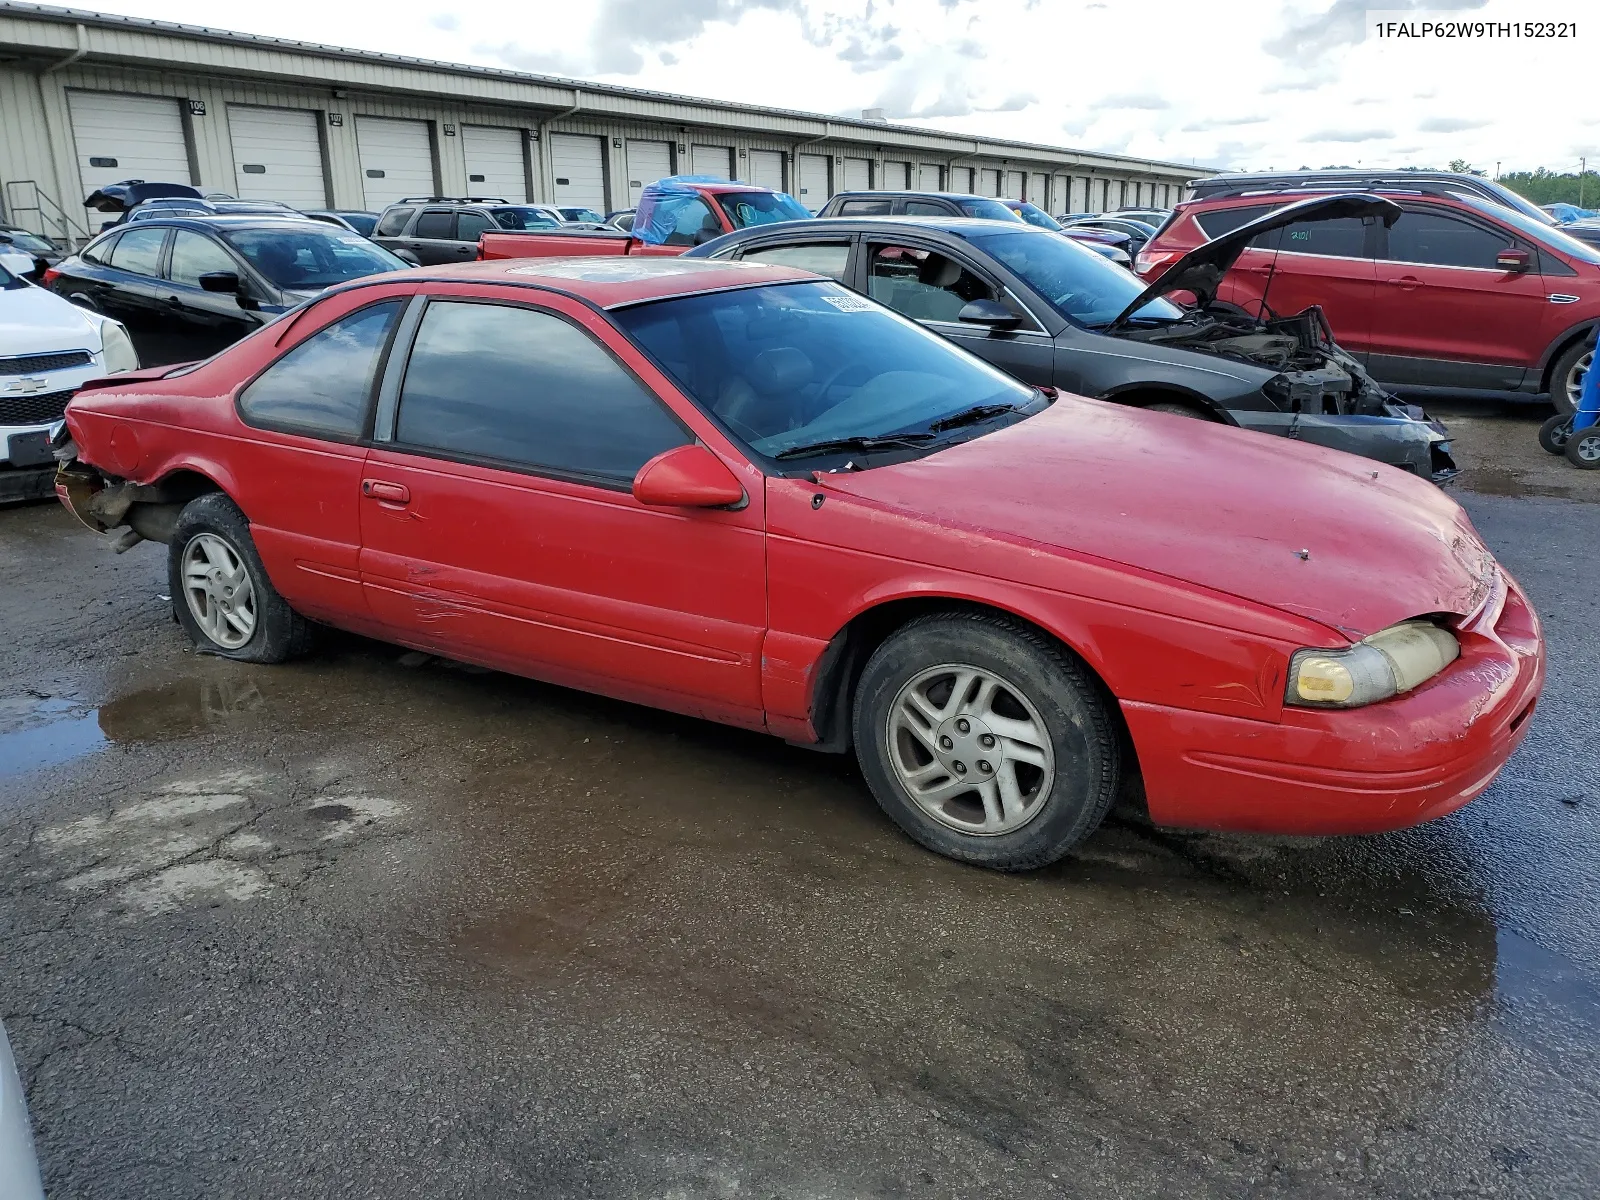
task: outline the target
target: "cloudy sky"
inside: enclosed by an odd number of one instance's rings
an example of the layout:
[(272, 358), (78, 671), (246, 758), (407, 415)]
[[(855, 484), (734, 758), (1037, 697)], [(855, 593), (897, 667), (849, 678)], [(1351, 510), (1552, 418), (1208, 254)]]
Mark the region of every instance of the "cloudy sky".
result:
[(1385, 12), (1370, 12), (1362, 0), (862, 0), (535, 0), (510, 5), (434, 0), (388, 0), (382, 5), (327, 4), (301, 0), (219, 7), (214, 0), (101, 0), (81, 7), (452, 61), (492, 65), (725, 99), (852, 116), (880, 106), (891, 119), (945, 129), (1213, 166), (1279, 169), (1351, 164), (1434, 165), (1461, 157), (1481, 168), (1575, 170), (1580, 154), (1600, 162), (1600, 110), (1583, 84), (1600, 60), (1600, 20), (1583, 22), (1586, 40), (1410, 40), (1377, 37), (1378, 20), (1574, 20), (1588, 7), (1575, 0), (1378, 0)]

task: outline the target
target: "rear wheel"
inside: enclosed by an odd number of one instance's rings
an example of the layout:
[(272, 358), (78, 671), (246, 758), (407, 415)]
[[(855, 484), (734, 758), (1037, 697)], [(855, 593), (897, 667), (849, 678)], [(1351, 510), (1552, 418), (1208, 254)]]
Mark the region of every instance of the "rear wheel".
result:
[(1593, 363), (1593, 338), (1586, 338), (1570, 347), (1560, 355), (1552, 368), (1550, 379), (1550, 399), (1559, 414), (1570, 415), (1576, 411), (1584, 375)]
[(1572, 430), (1573, 418), (1570, 414), (1557, 413), (1542, 424), (1539, 435), (1539, 443), (1546, 452), (1559, 456), (1563, 454)]
[(1039, 632), (996, 615), (955, 613), (917, 619), (890, 636), (869, 659), (857, 689), (854, 707), (854, 740), (862, 770), (879, 805), (907, 834), (927, 848), (957, 860), (1008, 871), (1038, 868), (1058, 859), (1095, 830), (1115, 797), (1120, 767), (1118, 741), (1104, 701), (1083, 665)]
[(312, 627), (282, 599), (267, 576), (249, 532), (248, 519), (225, 494), (212, 491), (188, 503), (178, 517), (169, 546), (169, 581), (176, 617), (192, 640), (203, 650), (240, 661), (276, 664), (308, 650)]
[(1571, 433), (1565, 447), (1564, 453), (1570, 463), (1580, 468), (1592, 470), (1600, 469), (1600, 426), (1591, 426), (1583, 430)]

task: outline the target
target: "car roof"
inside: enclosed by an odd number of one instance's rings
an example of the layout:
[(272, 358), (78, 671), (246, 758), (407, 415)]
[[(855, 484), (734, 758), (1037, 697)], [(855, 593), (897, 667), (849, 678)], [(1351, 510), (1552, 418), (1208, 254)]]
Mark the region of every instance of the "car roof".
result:
[[(958, 193), (920, 189), (873, 189), (837, 192), (832, 199), (843, 197), (858, 198), (891, 198), (895, 197), (936, 198), (954, 201), (995, 200), (999, 198), (982, 196), (974, 193)], [(1004, 199), (998, 202), (1005, 203)]]
[(408, 277), (437, 282), (494, 284), (544, 288), (608, 309), (657, 300), (773, 283), (821, 282), (814, 273), (786, 266), (712, 259), (688, 259), (677, 256), (602, 256), (489, 260), (384, 273), (359, 279), (340, 289), (389, 283)]
[(977, 233), (990, 232), (1017, 233), (1025, 230), (1048, 236), (1058, 236), (1055, 231), (1017, 221), (986, 218), (973, 218), (939, 215), (882, 215), (816, 217), (808, 221), (784, 222), (752, 226), (724, 236), (729, 239), (753, 239), (762, 234), (790, 234), (803, 237), (830, 230), (843, 232), (873, 228), (888, 230), (901, 229), (932, 230), (964, 237)]
[(1297, 189), (1292, 193), (1275, 190), (1265, 190), (1257, 192), (1241, 192), (1195, 198), (1182, 202), (1187, 211), (1266, 204), (1275, 207), (1301, 199), (1308, 199), (1323, 195), (1357, 192), (1382, 196), (1460, 204), (1465, 204), (1465, 197), (1431, 190), (1424, 191), (1391, 184), (1382, 184), (1357, 188), (1329, 181), (1328, 186)]
[(275, 228), (286, 226), (313, 227), (327, 232), (328, 225), (296, 211), (286, 210), (281, 213), (269, 212), (194, 215), (190, 214), (154, 217), (121, 225), (106, 232), (116, 232), (132, 228), (144, 228), (181, 227), (204, 230), (232, 230), (246, 228)]

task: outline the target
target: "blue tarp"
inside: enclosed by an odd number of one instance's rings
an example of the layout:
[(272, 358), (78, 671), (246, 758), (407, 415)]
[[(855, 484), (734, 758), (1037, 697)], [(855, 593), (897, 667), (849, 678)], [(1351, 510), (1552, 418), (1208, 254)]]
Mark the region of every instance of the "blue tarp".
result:
[(643, 187), (631, 232), (635, 238), (648, 244), (694, 245), (703, 228), (715, 237), (723, 231), (714, 216), (707, 211), (699, 193), (692, 185), (698, 183), (727, 183), (725, 179), (704, 175), (681, 175), (661, 179)]
[(1591, 218), (1596, 215), (1596, 211), (1578, 207), (1569, 203), (1561, 202), (1546, 206), (1546, 210), (1561, 224), (1565, 224), (1581, 219)]

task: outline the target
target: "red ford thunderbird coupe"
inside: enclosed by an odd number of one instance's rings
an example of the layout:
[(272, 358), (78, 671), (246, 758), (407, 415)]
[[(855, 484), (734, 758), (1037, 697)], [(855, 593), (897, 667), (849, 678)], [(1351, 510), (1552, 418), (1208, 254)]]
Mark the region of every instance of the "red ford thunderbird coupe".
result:
[(876, 801), (912, 838), (975, 865), (1022, 870), (1054, 861), (1097, 828), (1125, 774), (1138, 771), (1156, 823), (1215, 829), (1324, 833), (1389, 830), (1447, 813), (1484, 791), (1523, 736), (1545, 674), (1540, 624), (1522, 591), (1485, 548), (1461, 508), (1430, 483), (1341, 452), (1030, 388), (835, 282), (779, 265), (635, 258), (481, 263), (380, 275), (329, 292), (199, 365), (131, 373), (90, 386), (69, 405), (57, 492), (94, 529), (166, 543), (176, 615), (197, 644), (233, 659), (275, 663), (305, 650), (317, 622), (454, 658), (856, 754)]

